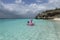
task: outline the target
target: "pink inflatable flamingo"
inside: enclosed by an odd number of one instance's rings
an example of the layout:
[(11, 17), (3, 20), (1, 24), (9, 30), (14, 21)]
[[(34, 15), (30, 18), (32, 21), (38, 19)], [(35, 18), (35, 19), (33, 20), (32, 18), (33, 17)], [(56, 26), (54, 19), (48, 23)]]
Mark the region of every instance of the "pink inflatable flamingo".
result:
[(34, 22), (33, 24), (31, 19), (28, 23), (28, 25), (33, 26), (34, 26)]

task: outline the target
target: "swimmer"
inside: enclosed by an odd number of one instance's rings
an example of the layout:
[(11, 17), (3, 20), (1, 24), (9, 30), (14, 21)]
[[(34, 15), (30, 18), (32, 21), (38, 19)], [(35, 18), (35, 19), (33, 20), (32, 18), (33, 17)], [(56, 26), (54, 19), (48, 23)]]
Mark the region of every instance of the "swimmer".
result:
[(30, 21), (26, 22), (29, 23), (29, 22)]

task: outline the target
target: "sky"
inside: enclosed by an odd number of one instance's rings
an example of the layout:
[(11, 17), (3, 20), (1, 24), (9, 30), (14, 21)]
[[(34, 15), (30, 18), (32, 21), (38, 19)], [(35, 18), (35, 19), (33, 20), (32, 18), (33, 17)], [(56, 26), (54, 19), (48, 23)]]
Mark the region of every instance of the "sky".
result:
[[(3, 18), (6, 17), (11, 17), (9, 16), (13, 17), (14, 14), (14, 16), (19, 15), (18, 17), (22, 16), (20, 17), (22, 18), (26, 17), (25, 18), (29, 17), (27, 18), (35, 17), (38, 13), (42, 11), (47, 10), (58, 8), (60, 7), (60, 0), (0, 0), (0, 15), (1, 13), (0, 18), (3, 17)], [(2, 15), (2, 16), (1, 17), (1, 15)]]

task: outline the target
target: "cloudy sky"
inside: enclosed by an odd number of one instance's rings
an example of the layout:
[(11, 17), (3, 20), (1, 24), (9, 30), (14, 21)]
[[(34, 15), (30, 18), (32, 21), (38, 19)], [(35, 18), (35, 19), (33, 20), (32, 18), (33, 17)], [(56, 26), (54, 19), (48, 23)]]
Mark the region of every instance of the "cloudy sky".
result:
[(0, 18), (4, 18), (5, 16), (5, 18), (9, 17), (7, 18), (11, 17), (9, 18), (13, 17), (13, 18), (15, 17), (18, 18), (16, 17), (25, 18), (23, 17), (28, 18), (35, 17), (36, 14), (44, 10), (51, 9), (59, 8), (60, 6), (60, 0), (0, 0)]

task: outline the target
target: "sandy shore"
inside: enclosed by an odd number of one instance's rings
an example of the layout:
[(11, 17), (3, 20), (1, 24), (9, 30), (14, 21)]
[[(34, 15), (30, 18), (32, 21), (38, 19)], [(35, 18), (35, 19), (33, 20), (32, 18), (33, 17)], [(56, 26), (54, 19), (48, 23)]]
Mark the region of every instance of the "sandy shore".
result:
[(59, 20), (60, 22), (60, 18), (55, 18), (52, 20)]

